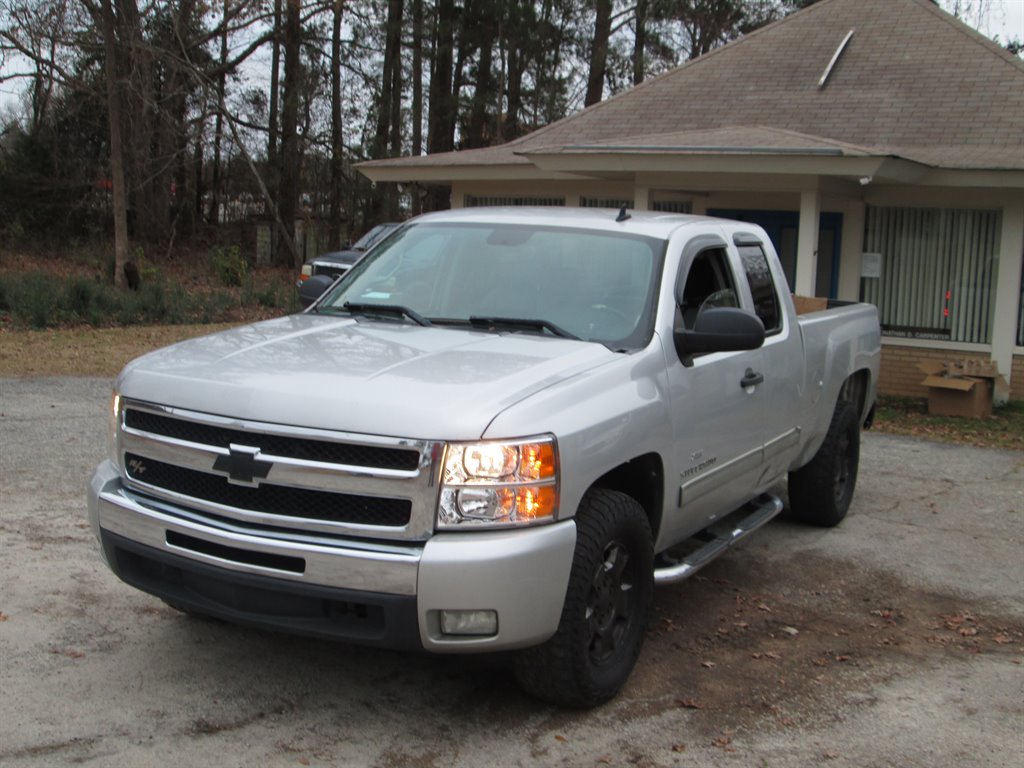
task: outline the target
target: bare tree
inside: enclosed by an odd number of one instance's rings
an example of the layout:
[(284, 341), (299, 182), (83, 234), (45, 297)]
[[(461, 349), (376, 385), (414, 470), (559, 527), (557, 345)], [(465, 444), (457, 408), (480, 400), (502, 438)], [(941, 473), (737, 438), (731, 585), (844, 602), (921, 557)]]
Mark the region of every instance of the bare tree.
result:
[(589, 60), (589, 71), (584, 105), (589, 106), (602, 100), (611, 25), (611, 18), (613, 6), (612, 0), (595, 0), (595, 6), (596, 16)]
[(331, 51), (330, 67), (331, 71), (331, 158), (329, 232), (329, 247), (333, 249), (341, 248), (341, 231), (342, 227), (341, 204), (342, 185), (344, 181), (343, 156), (344, 158), (341, 87), (342, 78), (341, 63), (341, 34), (343, 9), (344, 5), (343, 0), (333, 0)]
[(298, 267), (299, 256), (294, 245), (296, 220), (298, 212), (299, 183), (301, 176), (298, 128), (298, 116), (301, 84), (300, 59), (300, 50), (302, 42), (301, 0), (287, 0), (284, 22), (284, 74), (283, 105), (281, 125), (281, 148), (279, 196), (277, 204), (284, 230), (283, 239), (286, 245), (288, 263)]
[(112, 198), (114, 225), (114, 284), (119, 287), (125, 287), (127, 283), (125, 269), (127, 261), (128, 237), (125, 172), (124, 167), (124, 147), (121, 131), (122, 110), (121, 106), (121, 82), (112, 0), (101, 0), (102, 4), (99, 8), (89, 0), (82, 0), (91, 14), (98, 20), (103, 31), (110, 140)]

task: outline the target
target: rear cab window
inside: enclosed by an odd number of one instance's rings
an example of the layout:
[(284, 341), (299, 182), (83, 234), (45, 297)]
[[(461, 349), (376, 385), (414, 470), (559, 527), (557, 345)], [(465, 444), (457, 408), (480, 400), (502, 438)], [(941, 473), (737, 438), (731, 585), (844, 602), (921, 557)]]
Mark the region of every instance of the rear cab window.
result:
[(737, 243), (737, 248), (748, 283), (753, 301), (755, 313), (764, 325), (766, 336), (777, 334), (782, 331), (782, 309), (779, 302), (778, 295), (767, 257), (762, 245), (751, 238), (745, 237)]

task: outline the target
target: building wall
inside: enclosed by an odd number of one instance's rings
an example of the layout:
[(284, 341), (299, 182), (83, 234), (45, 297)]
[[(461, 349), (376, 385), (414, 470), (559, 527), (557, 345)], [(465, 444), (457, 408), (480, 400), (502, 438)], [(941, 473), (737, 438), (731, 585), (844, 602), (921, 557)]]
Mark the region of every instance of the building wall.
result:
[(920, 363), (931, 360), (937, 361), (964, 360), (970, 359), (988, 361), (991, 357), (990, 353), (940, 349), (928, 349), (899, 345), (886, 345), (883, 340), (880, 370), (879, 393), (886, 394), (919, 397), (927, 397), (927, 388), (922, 385), (925, 375), (918, 367)]
[(1017, 400), (1024, 401), (1024, 355), (1015, 355), (1013, 359), (1013, 366), (1010, 396), (1010, 400)]

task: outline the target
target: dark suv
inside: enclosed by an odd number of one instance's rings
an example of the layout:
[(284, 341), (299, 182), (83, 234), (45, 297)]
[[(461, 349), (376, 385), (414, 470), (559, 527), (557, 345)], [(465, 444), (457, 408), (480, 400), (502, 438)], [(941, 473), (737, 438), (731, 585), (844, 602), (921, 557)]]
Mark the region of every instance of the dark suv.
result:
[(313, 276), (320, 275), (328, 276), (333, 280), (344, 274), (373, 246), (382, 240), (400, 224), (396, 222), (379, 224), (368, 231), (350, 247), (342, 250), (325, 253), (303, 264), (297, 287)]

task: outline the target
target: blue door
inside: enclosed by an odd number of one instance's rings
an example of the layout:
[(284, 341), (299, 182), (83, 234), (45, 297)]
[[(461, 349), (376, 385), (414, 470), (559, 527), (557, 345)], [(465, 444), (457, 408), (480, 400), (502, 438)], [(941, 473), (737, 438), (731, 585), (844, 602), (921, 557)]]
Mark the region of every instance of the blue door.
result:
[[(738, 209), (708, 209), (708, 215), (753, 223), (765, 229), (780, 259), (791, 291), (795, 283), (797, 241), (799, 229), (799, 212)], [(815, 295), (820, 297), (837, 298), (838, 290), (842, 213), (822, 212), (819, 218), (819, 235), (817, 273)]]

